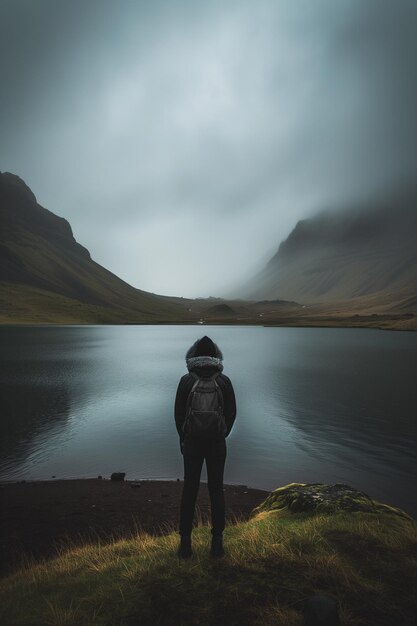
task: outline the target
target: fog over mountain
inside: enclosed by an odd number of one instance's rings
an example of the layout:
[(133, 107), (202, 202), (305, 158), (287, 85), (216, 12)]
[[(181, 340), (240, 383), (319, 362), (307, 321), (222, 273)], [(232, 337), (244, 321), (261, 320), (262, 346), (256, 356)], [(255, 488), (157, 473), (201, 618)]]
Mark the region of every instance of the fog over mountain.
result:
[(356, 302), (371, 303), (376, 311), (378, 306), (396, 305), (398, 310), (406, 310), (417, 312), (417, 249), (415, 239), (417, 228), (417, 184), (408, 189), (403, 189), (394, 195), (381, 197), (377, 203), (363, 207), (359, 206), (338, 212), (324, 211), (311, 218), (299, 222), (286, 240), (281, 243), (276, 254), (272, 257), (260, 273), (250, 279), (238, 292), (239, 296), (254, 299), (292, 299), (304, 303)]
[(272, 0), (219, 2), (111, 0), (1, 0), (0, 5), (0, 61), (2, 81), (0, 100), (0, 171), (16, 172), (35, 191), (39, 202), (70, 221), (76, 238), (90, 250), (95, 260), (137, 288), (159, 294), (194, 297), (226, 295), (265, 265), (267, 258), (290, 233), (298, 221), (326, 208), (336, 212), (347, 206), (371, 206), (375, 198), (407, 184), (416, 176), (417, 96), (415, 65), (417, 41), (417, 4), (411, 0), (352, 0), (343, 3), (330, 0)]

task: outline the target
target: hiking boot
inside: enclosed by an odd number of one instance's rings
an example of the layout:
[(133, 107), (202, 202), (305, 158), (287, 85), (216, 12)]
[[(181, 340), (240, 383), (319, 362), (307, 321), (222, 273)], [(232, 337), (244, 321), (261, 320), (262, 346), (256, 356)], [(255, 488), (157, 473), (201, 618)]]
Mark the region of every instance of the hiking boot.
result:
[(221, 557), (225, 554), (223, 546), (222, 535), (213, 535), (212, 537), (210, 555), (214, 557)]
[(180, 544), (177, 554), (179, 558), (190, 558), (192, 554), (191, 543), (191, 536), (189, 535), (181, 535)]

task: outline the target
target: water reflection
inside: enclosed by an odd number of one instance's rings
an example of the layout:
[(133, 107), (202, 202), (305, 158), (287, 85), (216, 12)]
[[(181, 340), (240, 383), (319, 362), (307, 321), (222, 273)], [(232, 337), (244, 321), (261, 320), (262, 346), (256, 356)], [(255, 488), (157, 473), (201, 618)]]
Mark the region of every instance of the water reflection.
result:
[(15, 465), (21, 463), (26, 459), (33, 447), (36, 440), (38, 446), (49, 439), (55, 438), (66, 425), (69, 413), (69, 398), (67, 390), (58, 388), (43, 389), (39, 388), (34, 389), (25, 385), (15, 385), (12, 397), (7, 391), (7, 387), (2, 386), (0, 398), (0, 410), (2, 417), (0, 424), (0, 456), (1, 460), (0, 471), (12, 472)]
[(19, 476), (19, 467), (31, 456), (35, 462), (40, 450), (65, 442), (65, 433), (68, 429), (71, 404), (70, 384), (75, 372), (78, 370), (77, 359), (74, 349), (77, 343), (76, 328), (64, 333), (59, 329), (51, 328), (49, 333), (42, 332), (43, 329), (24, 328), (2, 328), (2, 337), (0, 368), (0, 473), (9, 477)]
[(417, 405), (417, 388), (414, 383), (416, 373), (415, 352), (409, 345), (410, 335), (385, 334), (360, 330), (336, 331), (331, 342), (327, 341), (329, 334), (319, 330), (314, 338), (305, 333), (303, 342), (295, 341), (299, 354), (293, 354), (285, 364), (275, 364), (271, 369), (271, 386), (279, 397), (279, 403), (285, 405), (284, 417), (302, 433), (298, 445), (312, 456), (316, 455), (323, 460), (359, 464), (365, 471), (371, 462), (403, 473), (408, 476), (417, 474), (416, 452), (417, 434), (414, 416)]

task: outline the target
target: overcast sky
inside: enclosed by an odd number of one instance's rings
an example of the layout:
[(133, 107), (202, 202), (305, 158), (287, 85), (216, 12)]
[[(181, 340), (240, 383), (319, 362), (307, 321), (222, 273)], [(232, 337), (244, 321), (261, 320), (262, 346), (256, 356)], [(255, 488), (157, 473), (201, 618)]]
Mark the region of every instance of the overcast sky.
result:
[(31, 187), (41, 205), (70, 220), (76, 239), (89, 249), (94, 259), (136, 287), (156, 293), (183, 296), (224, 296), (258, 271), (274, 253), (298, 220), (324, 208), (340, 208), (416, 177), (417, 112), (417, 3), (412, 0), (273, 0), (207, 2), (170, 0), (0, 0), (0, 170), (16, 173)]

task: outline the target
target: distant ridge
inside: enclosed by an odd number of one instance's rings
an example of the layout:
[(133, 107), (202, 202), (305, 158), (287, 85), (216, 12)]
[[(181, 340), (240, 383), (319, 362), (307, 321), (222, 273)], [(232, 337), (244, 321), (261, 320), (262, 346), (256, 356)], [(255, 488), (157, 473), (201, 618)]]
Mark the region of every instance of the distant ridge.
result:
[(179, 299), (153, 294), (134, 288), (91, 259), (89, 251), (75, 240), (69, 222), (39, 205), (34, 194), (21, 178), (12, 173), (0, 173), (0, 300), (1, 308), (0, 319), (23, 318), (27, 317), (41, 321), (100, 321), (104, 322), (147, 321), (184, 317), (185, 307)]
[(310, 219), (300, 221), (262, 271), (246, 283), (239, 293), (241, 297), (260, 300), (272, 300), (276, 299), (295, 300), (302, 303), (328, 303), (357, 300), (362, 298), (373, 299), (374, 304), (384, 303), (410, 310), (416, 309), (417, 291), (417, 189), (413, 188), (377, 206), (340, 211), (323, 212)]

